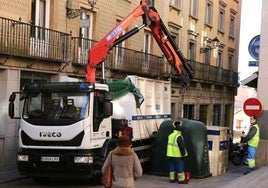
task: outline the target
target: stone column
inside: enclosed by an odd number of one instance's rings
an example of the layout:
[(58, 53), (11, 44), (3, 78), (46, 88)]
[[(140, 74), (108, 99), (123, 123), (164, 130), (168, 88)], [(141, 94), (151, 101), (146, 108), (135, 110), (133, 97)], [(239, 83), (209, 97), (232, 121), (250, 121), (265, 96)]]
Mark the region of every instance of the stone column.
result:
[(256, 159), (256, 163), (260, 165), (257, 166), (262, 166), (268, 164), (267, 158), (268, 154), (267, 150), (268, 144), (268, 98), (267, 86), (268, 80), (268, 47), (268, 34), (267, 36), (268, 28), (268, 18), (267, 20), (268, 14), (267, 15), (268, 7), (268, 1), (264, 0), (262, 2), (262, 16), (261, 37), (260, 46), (259, 67), (258, 83), (257, 90), (257, 98), (261, 101), (263, 109), (262, 113), (258, 119), (258, 121), (260, 125), (261, 137), (261, 141), (258, 150)]
[(15, 158), (17, 150), (17, 145), (18, 145), (17, 141), (18, 127), (17, 120), (11, 119), (9, 118), (8, 113), (9, 98), (10, 94), (14, 91), (19, 91), (20, 79), (20, 71), (18, 70), (1, 70), (0, 73), (0, 86), (1, 90), (0, 95), (0, 154), (1, 152), (0, 159), (0, 168), (5, 166), (9, 166), (15, 164)]

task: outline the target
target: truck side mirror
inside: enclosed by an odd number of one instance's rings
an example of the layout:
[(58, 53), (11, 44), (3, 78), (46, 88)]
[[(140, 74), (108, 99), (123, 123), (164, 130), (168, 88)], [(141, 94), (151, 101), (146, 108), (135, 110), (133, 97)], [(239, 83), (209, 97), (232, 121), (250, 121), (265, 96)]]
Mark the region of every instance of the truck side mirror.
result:
[(14, 102), (16, 98), (16, 94), (14, 92), (10, 95), (9, 100), (9, 102), (13, 103)]
[(14, 117), (15, 115), (15, 105), (14, 103), (16, 99), (16, 95), (19, 95), (23, 93), (21, 92), (12, 92), (12, 93), (9, 98), (9, 105), (8, 114), (11, 119), (20, 119), (20, 117), (16, 115), (16, 117)]
[(11, 102), (9, 104), (9, 111), (8, 112), (9, 116), (11, 119), (14, 118), (14, 104), (15, 103)]

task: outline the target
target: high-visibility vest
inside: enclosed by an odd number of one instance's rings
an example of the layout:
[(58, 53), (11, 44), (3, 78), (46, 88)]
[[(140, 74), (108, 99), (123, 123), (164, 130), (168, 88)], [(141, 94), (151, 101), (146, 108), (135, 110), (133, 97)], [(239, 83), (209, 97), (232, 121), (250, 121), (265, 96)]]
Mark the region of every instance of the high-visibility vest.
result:
[[(181, 153), (178, 145), (177, 140), (179, 136), (182, 136), (181, 131), (175, 130), (174, 129), (173, 133), (171, 133), (168, 137), (167, 151), (166, 155), (169, 157), (183, 157)], [(187, 152), (186, 150), (186, 154), (187, 156)]]
[(256, 127), (257, 131), (255, 135), (254, 134), (253, 138), (248, 141), (248, 145), (250, 146), (257, 147), (259, 143), (260, 137), (259, 127), (258, 124), (253, 124), (255, 125), (250, 125)]

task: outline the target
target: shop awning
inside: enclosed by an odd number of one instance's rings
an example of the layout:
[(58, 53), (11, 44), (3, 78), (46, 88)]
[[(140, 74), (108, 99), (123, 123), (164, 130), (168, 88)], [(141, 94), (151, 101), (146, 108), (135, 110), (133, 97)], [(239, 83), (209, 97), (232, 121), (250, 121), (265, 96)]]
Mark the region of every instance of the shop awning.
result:
[(258, 78), (258, 72), (253, 73), (252, 75), (241, 81), (241, 85), (245, 85), (249, 87), (256, 88), (257, 88)]

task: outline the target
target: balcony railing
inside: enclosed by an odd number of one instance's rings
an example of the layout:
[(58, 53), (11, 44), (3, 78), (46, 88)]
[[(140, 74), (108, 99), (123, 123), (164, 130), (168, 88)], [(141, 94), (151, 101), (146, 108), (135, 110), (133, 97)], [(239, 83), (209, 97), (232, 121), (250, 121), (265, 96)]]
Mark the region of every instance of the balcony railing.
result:
[[(96, 41), (79, 37), (74, 37), (68, 34), (45, 28), (0, 17), (0, 54), (16, 56), (49, 61), (60, 62), (66, 62), (74, 64), (72, 65), (86, 66), (88, 62), (88, 52), (96, 43)], [(105, 62), (105, 67), (114, 71), (126, 72), (132, 74), (157, 77), (161, 77), (165, 74), (173, 73), (165, 58), (142, 52), (120, 47), (114, 47), (109, 53)], [(189, 63), (195, 71), (193, 78), (195, 81), (217, 83), (229, 85), (236, 87), (238, 84), (238, 73), (201, 63), (189, 61)], [(171, 75), (176, 77), (176, 73)]]
[[(164, 73), (163, 69), (164, 59), (161, 57), (146, 53), (125, 48), (121, 47), (114, 47), (109, 53), (105, 62), (105, 68), (115, 71), (127, 72), (133, 74), (140, 74), (154, 76), (158, 77)], [(72, 43), (73, 49), (70, 51), (72, 52), (71, 57), (71, 61), (73, 64), (77, 64), (81, 65), (86, 66), (88, 62), (88, 52), (97, 42), (92, 40), (78, 37), (72, 37)]]
[(40, 27), (29, 24), (16, 21), (0, 17), (0, 53), (9, 55), (26, 57), (54, 61), (61, 62), (65, 62), (69, 61), (69, 57), (71, 46), (70, 35), (68, 34)]
[(195, 72), (194, 75), (193, 79), (200, 81), (200, 82), (215, 83), (227, 85), (234, 87), (236, 87), (239, 85), (238, 82), (238, 73), (236, 72), (224, 69), (209, 65), (210, 64), (199, 63), (191, 61), (189, 61), (187, 62), (191, 65)]

